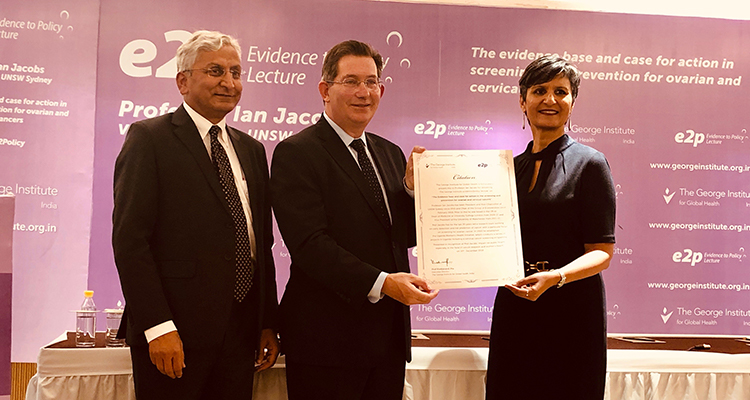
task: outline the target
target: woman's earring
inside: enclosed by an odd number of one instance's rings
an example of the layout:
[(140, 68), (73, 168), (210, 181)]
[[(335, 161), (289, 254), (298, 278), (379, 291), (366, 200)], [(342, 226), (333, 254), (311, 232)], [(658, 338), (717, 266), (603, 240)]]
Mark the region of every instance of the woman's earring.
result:
[(522, 114), (523, 118), (523, 124), (522, 129), (525, 130), (526, 122), (527, 116), (526, 118), (526, 114), (525, 112)]

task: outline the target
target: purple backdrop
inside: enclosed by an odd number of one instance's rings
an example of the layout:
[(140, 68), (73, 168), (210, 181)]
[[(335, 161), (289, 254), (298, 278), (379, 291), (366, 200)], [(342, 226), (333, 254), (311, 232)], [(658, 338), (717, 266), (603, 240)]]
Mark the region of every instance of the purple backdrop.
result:
[[(0, 81), (0, 96), (66, 100), (71, 117), (24, 116), (24, 124), (1, 122), (0, 161), (16, 168), (0, 170), (0, 187), (53, 187), (60, 190), (56, 198), (20, 194), (18, 223), (59, 224), (57, 233), (16, 233), (16, 302), (29, 311), (16, 318), (14, 360), (33, 360), (37, 348), (73, 323), (66, 311), (77, 307), (85, 282), (88, 256), (88, 283), (100, 308), (110, 308), (122, 299), (111, 250), (112, 168), (130, 122), (159, 114), (182, 103), (174, 82), (174, 52), (188, 32), (198, 29), (217, 29), (238, 37), (243, 47), (244, 97), (227, 122), (264, 142), (269, 158), (276, 143), (308, 125), (323, 108), (316, 88), (324, 52), (338, 41), (354, 38), (372, 43), (388, 59), (384, 72), (386, 93), (369, 130), (385, 135), (407, 151), (417, 144), (433, 149), (510, 149), (518, 154), (531, 137), (522, 129), (516, 84), (520, 70), (533, 58), (529, 53), (557, 53), (572, 58), (586, 74), (572, 118), (571, 136), (607, 154), (619, 193), (616, 256), (604, 275), (608, 291), (609, 331), (624, 333), (746, 334), (750, 321), (750, 275), (746, 250), (750, 231), (750, 160), (743, 86), (748, 84), (750, 23), (743, 21), (562, 11), (344, 1), (228, 1), (217, 7), (200, 3), (105, 0), (68, 6), (14, 3), (4, 17), (16, 20), (60, 20), (61, 10), (68, 9), (74, 30), (60, 40), (46, 32), (19, 30), (19, 40), (4, 40), (2, 62), (43, 66), (51, 85)], [(413, 307), (415, 329), (487, 331), (495, 289), (444, 290), (429, 308)], [(288, 276), (289, 256), (277, 231), (276, 256), (280, 294)], [(93, 78), (97, 77), (94, 154), (92, 148)], [(287, 63), (275, 59), (285, 52), (295, 53), (295, 62)], [(90, 232), (87, 212), (94, 196)], [(93, 159), (93, 195), (89, 192)], [(416, 125), (423, 124), (427, 130), (417, 134)], [(30, 132), (50, 132), (44, 139)], [(58, 209), (42, 208), (52, 200)], [(100, 23), (97, 50), (96, 17)], [(6, 144), (26, 140), (25, 146)]]
[(12, 361), (34, 361), (40, 347), (67, 329), (74, 329), (74, 315), (69, 311), (79, 308), (87, 284), (93, 165), (93, 128), (95, 101), (96, 61), (99, 2), (95, 0), (60, 1), (46, 0), (34, 1), (4, 0), (0, 12), (2, 36), (0, 66), (0, 194), (13, 193), (16, 197), (16, 217), (14, 225), (13, 324)]
[[(128, 110), (131, 104), (157, 108), (167, 101), (171, 107), (180, 104), (173, 80), (155, 77), (153, 72), (137, 78), (123, 68), (123, 54), (134, 52), (134, 39), (152, 43), (156, 55), (136, 66), (155, 69), (169, 61), (180, 41), (165, 40), (165, 32), (203, 28), (219, 29), (237, 36), (244, 48), (243, 65), (249, 72), (238, 111), (228, 116), (232, 125), (255, 136), (275, 129), (283, 133), (261, 137), (270, 155), (278, 139), (303, 128), (305, 123), (273, 122), (280, 108), (299, 113), (319, 113), (322, 107), (316, 88), (323, 53), (334, 43), (352, 37), (372, 43), (389, 60), (385, 68), (386, 93), (370, 130), (386, 135), (407, 151), (416, 143), (432, 149), (505, 148), (520, 152), (531, 137), (522, 129), (516, 86), (518, 72), (538, 53), (568, 54), (587, 74), (573, 116), (572, 136), (608, 155), (618, 190), (617, 254), (606, 276), (610, 332), (693, 333), (745, 333), (750, 320), (746, 305), (750, 294), (750, 280), (743, 246), (750, 234), (748, 170), (746, 121), (740, 102), (730, 101), (740, 95), (750, 59), (745, 51), (750, 25), (735, 21), (576, 12), (357, 2), (231, 3), (231, 17), (208, 6), (179, 13), (153, 13), (135, 21), (121, 17), (136, 11), (141, 4), (105, 2), (102, 11), (99, 77), (98, 95), (92, 265), (109, 267), (91, 271), (91, 283), (112, 294), (112, 304), (118, 295), (108, 244), (112, 163), (122, 141), (120, 126), (144, 117)], [(446, 290), (428, 307), (413, 307), (414, 328), (433, 330), (487, 330), (495, 289)], [(315, 65), (273, 63), (274, 51), (318, 55)], [(672, 164), (740, 166), (745, 172), (672, 170)], [(276, 248), (279, 284), (282, 288), (288, 274), (288, 255), (278, 235)], [(290, 84), (258, 82), (260, 72), (285, 82), (289, 73), (305, 74), (304, 80)], [(727, 229), (690, 229), (694, 223), (727, 224)], [(419, 135), (414, 130), (420, 122), (432, 130)], [(723, 193), (724, 197), (713, 199), (704, 197), (704, 192)], [(677, 192), (669, 203), (663, 195)], [(713, 77), (713, 82), (701, 84), (703, 78)], [(719, 85), (719, 78), (727, 78), (727, 85)], [(653, 163), (670, 164), (665, 169)]]

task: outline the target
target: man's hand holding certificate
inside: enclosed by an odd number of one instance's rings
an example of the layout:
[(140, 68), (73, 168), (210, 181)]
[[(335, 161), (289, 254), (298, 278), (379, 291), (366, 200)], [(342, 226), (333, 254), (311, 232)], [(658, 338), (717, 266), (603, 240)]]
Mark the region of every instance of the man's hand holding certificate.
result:
[(519, 280), (524, 276), (522, 251), (515, 179), (512, 154), (510, 150), (465, 150), (461, 151), (428, 151), (414, 155), (415, 191), (418, 261), (419, 274), (434, 288), (465, 288), (499, 286)]

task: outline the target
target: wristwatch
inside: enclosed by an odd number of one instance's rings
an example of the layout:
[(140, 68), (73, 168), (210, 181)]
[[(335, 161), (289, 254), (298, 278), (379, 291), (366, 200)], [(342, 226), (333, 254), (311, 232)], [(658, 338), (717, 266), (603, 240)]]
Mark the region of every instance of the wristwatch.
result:
[(566, 277), (564, 273), (560, 270), (558, 268), (557, 272), (558, 272), (560, 276), (560, 280), (557, 284), (557, 288), (561, 288), (566, 282)]

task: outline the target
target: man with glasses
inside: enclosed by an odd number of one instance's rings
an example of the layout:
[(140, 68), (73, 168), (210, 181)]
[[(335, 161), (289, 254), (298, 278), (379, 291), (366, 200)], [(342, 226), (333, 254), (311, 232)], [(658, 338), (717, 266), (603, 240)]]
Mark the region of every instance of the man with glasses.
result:
[(290, 400), (312, 399), (341, 400), (372, 399), (402, 399), (405, 362), (411, 358), (409, 305), (429, 303), (437, 294), (424, 280), (410, 273), (407, 249), (415, 244), (414, 200), (407, 191), (414, 189), (411, 156), (408, 163), (398, 145), (364, 130), (376, 112), (385, 88), (380, 81), (383, 64), (382, 56), (365, 43), (351, 40), (335, 45), (326, 55), (318, 88), (324, 104), (324, 113), (319, 122), (278, 144), (273, 155), (271, 181), (272, 201), (279, 228), (291, 255), (291, 274), (280, 305), (280, 334), (286, 356), (287, 389)]
[(136, 395), (137, 399), (226, 399), (251, 398), (253, 372), (269, 368), (274, 364), (279, 351), (275, 328), (277, 302), (274, 265), (271, 250), (273, 242), (267, 160), (263, 145), (245, 134), (226, 125), (225, 117), (237, 104), (242, 94), (240, 48), (235, 38), (217, 32), (199, 31), (177, 49), (177, 86), (185, 101), (175, 112), (135, 123), (131, 126), (115, 165), (113, 228), (113, 247), (126, 305), (120, 332), (126, 331), (127, 342), (131, 347)]

